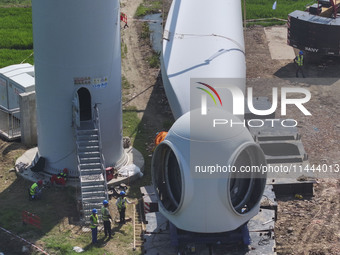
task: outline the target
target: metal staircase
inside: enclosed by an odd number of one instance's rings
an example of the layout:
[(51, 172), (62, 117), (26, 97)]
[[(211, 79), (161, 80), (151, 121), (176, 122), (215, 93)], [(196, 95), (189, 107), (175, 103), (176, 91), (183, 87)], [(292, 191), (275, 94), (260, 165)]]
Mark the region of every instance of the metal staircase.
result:
[(76, 131), (77, 147), (77, 155), (79, 176), (80, 180), (81, 194), (83, 218), (85, 222), (89, 222), (93, 207), (97, 209), (100, 222), (101, 220), (101, 207), (104, 199), (108, 199), (107, 184), (106, 179), (104, 158), (101, 151), (100, 129), (99, 120), (99, 113), (97, 107), (95, 107), (94, 121), (81, 122)]

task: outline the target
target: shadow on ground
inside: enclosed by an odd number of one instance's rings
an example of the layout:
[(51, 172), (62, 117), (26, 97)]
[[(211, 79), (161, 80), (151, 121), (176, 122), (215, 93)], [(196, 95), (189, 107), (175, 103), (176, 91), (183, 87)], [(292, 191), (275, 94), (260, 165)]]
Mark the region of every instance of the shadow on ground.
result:
[[(340, 62), (340, 57), (326, 56), (313, 56), (307, 55), (305, 59), (306, 61), (304, 68), (304, 72), (306, 77), (305, 79), (301, 78), (296, 78), (295, 73), (296, 75), (296, 66), (293, 62), (286, 65), (282, 67), (274, 73), (274, 75), (285, 80), (300, 82), (304, 83), (308, 85), (324, 85), (328, 86), (333, 84), (340, 79), (340, 68), (339, 70)], [(299, 73), (299, 77), (302, 77), (301, 73)]]
[[(145, 160), (144, 173), (143, 177), (132, 184), (129, 192), (129, 196), (136, 198), (140, 198), (141, 196), (139, 189), (141, 186), (150, 185), (151, 183), (151, 162), (153, 145), (154, 139), (156, 136), (157, 132), (168, 131), (172, 125), (174, 121), (165, 93), (162, 82), (160, 71), (154, 85), (149, 89), (152, 89), (151, 95), (146, 107), (144, 110), (133, 110), (129, 109), (125, 111), (134, 111), (137, 113), (143, 111), (144, 113), (142, 118), (137, 128), (132, 132), (137, 134), (136, 135), (133, 145), (133, 147), (140, 151), (143, 155)], [(133, 105), (133, 99), (129, 100)], [(129, 135), (132, 136), (133, 134)]]
[[(79, 220), (77, 210), (74, 193), (76, 189), (69, 187), (63, 189), (59, 188), (44, 188), (42, 192), (42, 199), (35, 201), (30, 201), (28, 197), (28, 189), (33, 183), (26, 180), (21, 177), (17, 177), (13, 183), (0, 193), (0, 203), (1, 207), (0, 214), (0, 226), (5, 229), (6, 229), (30, 242), (34, 243), (51, 231), (54, 227), (58, 225), (63, 221), (68, 224), (71, 224)], [(23, 246), (27, 246), (27, 244), (19, 239), (9, 235), (0, 229), (0, 251), (6, 254), (26, 254), (22, 252)], [(23, 224), (22, 215), (24, 211), (27, 211), (36, 214), (40, 219), (40, 229), (29, 224)], [(63, 231), (61, 228), (59, 231)]]

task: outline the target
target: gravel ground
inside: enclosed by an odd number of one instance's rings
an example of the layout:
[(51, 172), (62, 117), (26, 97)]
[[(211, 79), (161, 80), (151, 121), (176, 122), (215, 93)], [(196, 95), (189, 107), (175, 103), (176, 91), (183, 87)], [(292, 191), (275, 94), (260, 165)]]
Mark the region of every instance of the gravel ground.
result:
[[(312, 96), (310, 101), (304, 106), (311, 112), (313, 116), (304, 116), (297, 107), (287, 107), (287, 116), (280, 116), (279, 112), (275, 113), (277, 117), (297, 119), (299, 133), (301, 134), (304, 147), (309, 156), (309, 163), (317, 166), (325, 164), (334, 168), (336, 164), (340, 164), (340, 102), (340, 68), (340, 60), (331, 58), (313, 59), (307, 55), (306, 71), (307, 79), (295, 78), (295, 67), (291, 60), (272, 60), (269, 53), (268, 44), (262, 27), (248, 28), (245, 34), (247, 67), (247, 85), (254, 88), (255, 94), (271, 96), (272, 87), (300, 87), (308, 89)], [(278, 200), (278, 219), (275, 226), (275, 231), (278, 254), (311, 254), (315, 255), (328, 254), (340, 254), (340, 222), (339, 218), (340, 200), (340, 183), (339, 179), (340, 173), (338, 173), (336, 178), (321, 178), (326, 175), (321, 175), (314, 187), (314, 196), (300, 200), (290, 197)]]

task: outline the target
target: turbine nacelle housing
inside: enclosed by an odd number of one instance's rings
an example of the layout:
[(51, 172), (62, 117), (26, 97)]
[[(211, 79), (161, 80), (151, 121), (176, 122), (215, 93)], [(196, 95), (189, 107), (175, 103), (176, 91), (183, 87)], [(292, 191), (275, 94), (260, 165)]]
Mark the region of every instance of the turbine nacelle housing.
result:
[[(159, 211), (178, 228), (192, 232), (211, 233), (224, 232), (234, 230), (248, 221), (258, 213), (260, 202), (266, 182), (266, 175), (261, 173), (240, 173), (239, 170), (243, 167), (266, 165), (265, 157), (261, 149), (254, 141), (246, 127), (221, 125), (213, 127), (213, 120), (221, 117), (231, 119), (235, 122), (241, 121), (227, 111), (208, 108), (208, 115), (202, 116), (199, 109), (186, 113), (177, 120), (169, 131), (165, 139), (155, 150), (152, 161), (152, 176), (153, 182), (159, 202)], [(235, 172), (230, 171), (232, 168)]]

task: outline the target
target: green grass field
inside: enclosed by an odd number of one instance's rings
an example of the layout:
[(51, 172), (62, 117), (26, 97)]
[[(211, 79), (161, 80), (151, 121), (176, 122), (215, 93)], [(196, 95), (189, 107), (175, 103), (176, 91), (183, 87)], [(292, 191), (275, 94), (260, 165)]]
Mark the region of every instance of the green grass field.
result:
[(142, 17), (148, 14), (157, 13), (162, 9), (162, 2), (158, 0), (144, 0), (138, 7), (135, 14), (135, 17)]
[(30, 7), (31, 5), (31, 0), (0, 0), (0, 7)]
[[(287, 19), (288, 14), (295, 10), (305, 10), (307, 5), (309, 5), (317, 1), (309, 0), (277, 0), (277, 6), (275, 10), (271, 9), (275, 0), (246, 0), (246, 20), (252, 19), (273, 18)], [(256, 24), (265, 25), (269, 25), (282, 24), (285, 22), (273, 21), (266, 22), (256, 22)], [(242, 3), (243, 5), (243, 0)]]
[(33, 64), (33, 57), (28, 57), (33, 53), (33, 48), (32, 27), (31, 8), (19, 8), (11, 7), (9, 8), (0, 8), (0, 68), (6, 66), (19, 63), (26, 59), (25, 63), (26, 62)]

